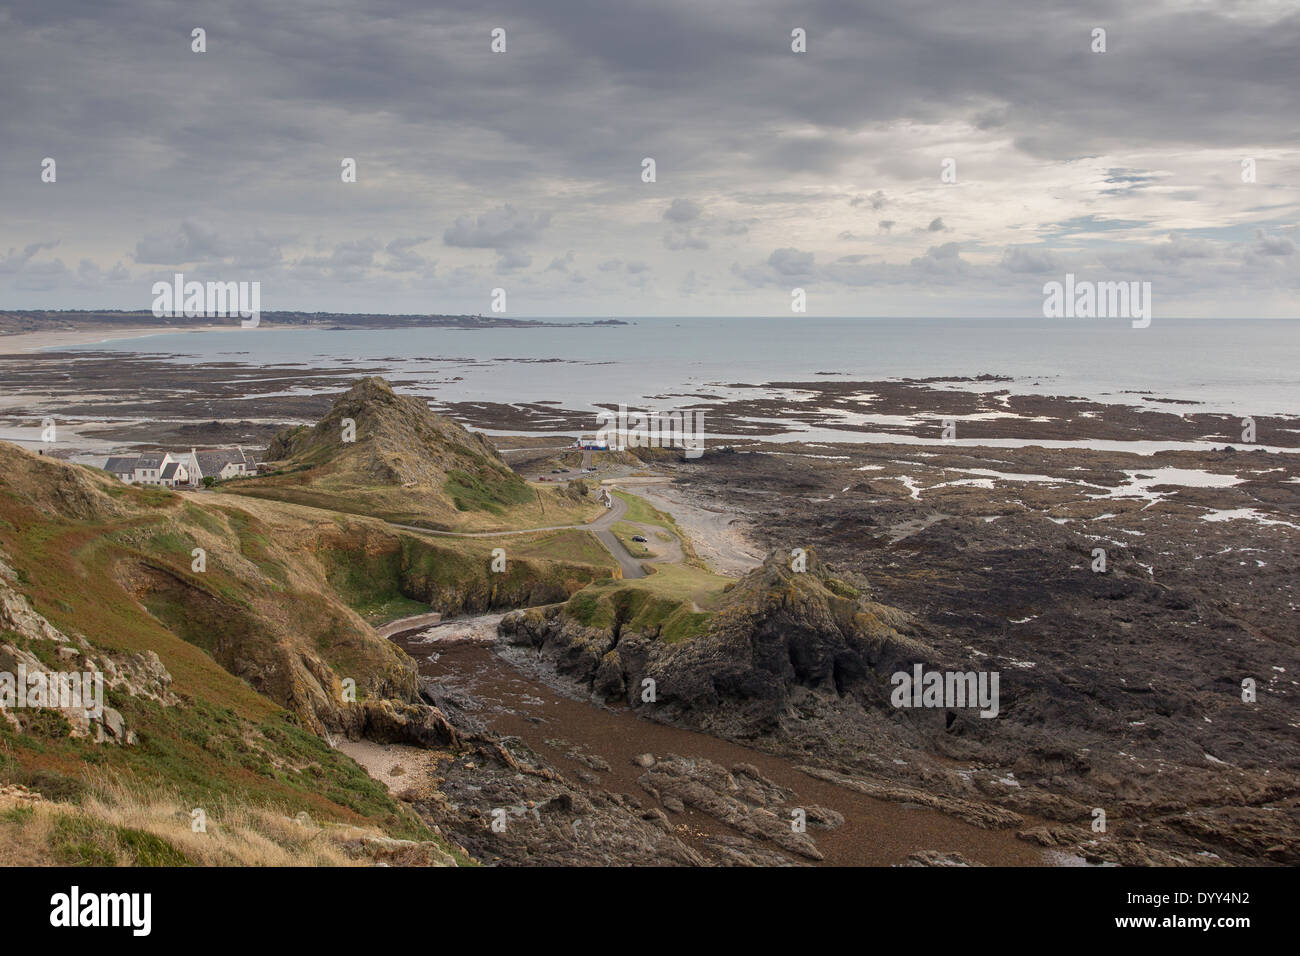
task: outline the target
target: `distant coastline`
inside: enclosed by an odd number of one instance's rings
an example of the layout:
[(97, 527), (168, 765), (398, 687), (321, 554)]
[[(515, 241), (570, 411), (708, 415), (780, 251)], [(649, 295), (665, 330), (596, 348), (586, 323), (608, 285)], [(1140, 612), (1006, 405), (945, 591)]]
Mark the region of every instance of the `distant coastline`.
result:
[[(7, 336), (72, 332), (104, 332), (104, 339), (183, 331), (213, 331), (227, 328), (206, 316), (187, 318), (158, 317), (148, 310), (126, 311), (104, 310), (0, 310), (0, 348)], [(349, 330), (374, 330), (408, 328), (454, 328), (458, 329), (622, 326), (628, 323), (618, 319), (558, 323), (529, 319), (513, 319), (498, 315), (442, 315), (265, 311), (261, 313), (261, 323), (268, 327), (292, 327)]]

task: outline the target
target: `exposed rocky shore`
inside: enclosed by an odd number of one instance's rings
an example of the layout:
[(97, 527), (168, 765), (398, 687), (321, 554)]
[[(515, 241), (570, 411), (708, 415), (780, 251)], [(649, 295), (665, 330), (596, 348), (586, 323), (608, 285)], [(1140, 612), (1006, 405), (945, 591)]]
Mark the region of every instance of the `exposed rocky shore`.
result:
[[(434, 778), (411, 783), (409, 801), (484, 862), (745, 864), (1043, 862), (1045, 853), (1088, 863), (1207, 865), (1300, 862), (1300, 711), (1297, 707), (1300, 453), (1275, 450), (1295, 443), (1296, 421), (1259, 418), (1257, 446), (1240, 442), (1240, 421), (1209, 411), (1153, 410), (1154, 396), (1110, 406), (1068, 397), (1012, 396), (997, 381), (776, 383), (746, 399), (699, 395), (713, 421), (744, 436), (693, 461), (651, 452), (618, 470), (673, 478), (671, 498), (713, 517), (693, 524), (747, 541), (727, 572), (736, 582), (685, 638), (618, 609), (612, 621), (584, 621), (556, 602), (505, 616), (489, 674), (467, 682), (450, 669), (452, 650), (411, 651), (438, 658), (417, 700), (413, 668), (397, 668), (399, 688), (322, 726), (386, 745), (420, 744), (442, 755)], [(141, 388), (166, 362), (81, 353), (86, 379), (62, 378), (63, 356), (0, 365), (17, 419), (52, 413), (121, 419), (94, 432), (115, 441), (144, 440), (142, 419), (169, 409), (171, 425), (202, 445), (208, 416), (227, 441), (247, 421), (254, 436), (321, 413), (340, 370), (243, 369), (236, 380), (225, 363), (186, 367), (190, 390), (180, 402), (165, 379)], [(919, 666), (931, 671), (999, 674), (997, 716), (958, 706), (898, 708), (891, 678)], [(450, 613), (561, 600), (575, 588), (461, 584), (448, 591), (432, 577), (418, 599)], [(568, 730), (609, 711), (649, 727), (709, 736), (688, 748), (677, 738), (602, 754), (599, 740), (628, 732), (623, 724), (586, 737)], [(457, 408), (462, 419), (487, 427), (591, 423), (588, 416), (541, 403)], [(898, 807), (964, 827), (940, 841), (904, 840), (873, 856), (866, 836), (907, 829)], [(303, 701), (265, 677), (280, 672), (251, 653), (223, 664), (264, 692), (303, 711)], [(765, 442), (764, 417), (845, 433), (846, 441)], [(541, 683), (563, 690), (564, 719), (529, 710)], [(856, 444), (846, 426), (897, 434), (897, 443)], [(147, 596), (165, 592), (155, 571), (121, 579)], [(399, 552), (376, 530), (364, 553), (385, 561)], [(957, 415), (958, 437), (969, 445), (939, 440), (943, 415)], [(806, 841), (787, 825), (791, 809), (807, 812)], [(283, 376), (295, 375), (306, 388), (283, 395)], [(541, 468), (549, 449), (532, 447), (527, 461)], [(1157, 442), (1199, 443), (1200, 447), (1160, 451)], [(1094, 447), (1019, 447), (1032, 440)], [(793, 391), (813, 394), (805, 406), (790, 406)], [(726, 743), (753, 749), (710, 753)], [(1104, 450), (1122, 439), (1132, 450)]]
[[(737, 589), (759, 585), (773, 596), (763, 610), (740, 621), (723, 611), (708, 634), (683, 647), (662, 647), (652, 635), (583, 628), (552, 608), (522, 612), (503, 621), (504, 641), (538, 649), (551, 667), (585, 693), (624, 699), (643, 716), (701, 729), (778, 753), (805, 756), (822, 777), (875, 794), (926, 794), (956, 814), (969, 799), (1045, 821), (1021, 830), (1024, 839), (1100, 862), (1131, 864), (1295, 863), (1300, 829), (1300, 741), (1295, 676), (1300, 665), (1296, 598), (1300, 457), (1261, 452), (1171, 453), (1153, 459), (1098, 452), (1044, 453), (1039, 449), (782, 448), (779, 454), (713, 455), (675, 467), (687, 493), (728, 506), (776, 556)], [(888, 704), (887, 676), (916, 662), (941, 670), (998, 670), (1002, 701), (997, 718), (983, 719), (970, 709), (898, 709)], [(812, 602), (783, 562), (794, 547), (815, 548), (836, 570), (810, 570), (833, 596), (845, 583), (868, 598), (873, 629), (864, 634), (836, 610), (838, 595)], [(634, 693), (645, 675), (657, 680), (658, 702), (642, 703)], [(1243, 681), (1254, 682), (1255, 700), (1243, 700)], [(1097, 547), (1105, 550), (1106, 570), (1095, 570)], [(1107, 830), (1093, 827), (1103, 811)]]
[(422, 753), (402, 746), (358, 757), (399, 796), (416, 807), (428, 821), (486, 863), (497, 865), (705, 865), (712, 866), (899, 865), (955, 857), (972, 862), (1030, 865), (1047, 861), (1040, 848), (1015, 839), (1013, 826), (1023, 819), (988, 806), (965, 821), (897, 792), (871, 794), (826, 779), (794, 762), (709, 736), (638, 718), (627, 709), (573, 698), (574, 683), (560, 684), (540, 660), (532, 667), (508, 665), (494, 655), (474, 618), (467, 629), (452, 623), (398, 640), (421, 664), (426, 697), (461, 732), (462, 749), (440, 751), (431, 769)]

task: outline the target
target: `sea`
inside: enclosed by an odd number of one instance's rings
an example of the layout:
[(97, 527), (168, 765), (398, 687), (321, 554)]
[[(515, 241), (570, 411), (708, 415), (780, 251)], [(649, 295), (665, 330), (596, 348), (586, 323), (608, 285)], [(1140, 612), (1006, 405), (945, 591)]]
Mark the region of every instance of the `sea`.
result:
[(295, 380), (294, 367), (367, 371), (402, 381), (402, 390), (439, 402), (552, 403), (576, 411), (623, 403), (632, 408), (672, 408), (700, 398), (761, 397), (771, 393), (743, 387), (783, 383), (1000, 376), (1011, 381), (967, 383), (964, 387), (1082, 398), (1178, 412), (1222, 412), (1241, 416), (1300, 415), (1300, 319), (1155, 319), (1148, 328), (1135, 329), (1126, 321), (1074, 319), (829, 318), (795, 317), (622, 318), (626, 325), (567, 327), (561, 323), (591, 319), (549, 319), (539, 327), (478, 329), (416, 328), (373, 330), (238, 328), (235, 319), (229, 331), (167, 333), (105, 342), (95, 348), (165, 357), (174, 362), (229, 362), (237, 366), (285, 365), (285, 395), (312, 390)]

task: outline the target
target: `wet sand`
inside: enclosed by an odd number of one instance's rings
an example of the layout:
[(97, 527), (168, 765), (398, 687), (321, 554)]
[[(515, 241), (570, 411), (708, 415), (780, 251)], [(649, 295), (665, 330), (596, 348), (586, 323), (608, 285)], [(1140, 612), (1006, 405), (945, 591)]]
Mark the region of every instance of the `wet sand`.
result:
[[(636, 754), (649, 753), (660, 759), (670, 754), (707, 759), (728, 768), (742, 762), (755, 766), (769, 779), (796, 792), (786, 807), (822, 806), (843, 813), (846, 822), (835, 830), (808, 829), (829, 866), (878, 866), (904, 863), (910, 855), (925, 850), (959, 854), (972, 861), (988, 865), (1047, 866), (1050, 862), (1041, 850), (1016, 838), (1014, 830), (986, 831), (930, 809), (874, 799), (801, 773), (794, 762), (703, 734), (642, 720), (626, 710), (614, 710), (567, 698), (510, 665), (482, 641), (439, 641), (439, 627), (395, 639), (419, 664), (421, 674), (432, 681), (468, 693), (485, 707), (475, 715), (497, 733), (520, 738), (573, 781), (590, 767), (567, 755), (569, 751), (602, 757), (611, 769), (599, 774), (601, 789), (634, 795), (648, 803), (654, 802), (636, 781), (645, 772), (631, 761)], [(679, 835), (692, 844), (708, 834), (740, 835), (707, 815), (689, 808), (683, 813), (667, 812)], [(547, 740), (566, 743), (559, 748)]]
[(237, 324), (213, 325), (180, 329), (164, 327), (62, 329), (36, 332), (22, 332), (0, 335), (0, 354), (7, 354), (70, 346), (100, 344), (112, 341), (170, 334), (240, 330)]

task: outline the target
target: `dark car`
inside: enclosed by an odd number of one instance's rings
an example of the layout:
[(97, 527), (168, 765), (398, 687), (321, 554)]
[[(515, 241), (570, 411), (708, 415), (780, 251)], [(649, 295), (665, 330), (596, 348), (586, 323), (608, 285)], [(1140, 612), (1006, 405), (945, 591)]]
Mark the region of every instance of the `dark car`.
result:
[(646, 543), (647, 539), (643, 536), (638, 534), (639, 535), (633, 535), (631, 539), (632, 541), (642, 543)]

